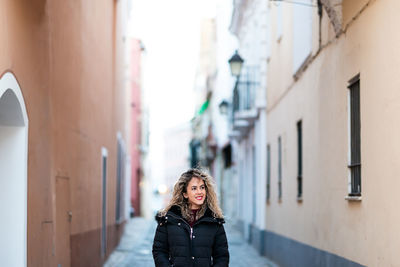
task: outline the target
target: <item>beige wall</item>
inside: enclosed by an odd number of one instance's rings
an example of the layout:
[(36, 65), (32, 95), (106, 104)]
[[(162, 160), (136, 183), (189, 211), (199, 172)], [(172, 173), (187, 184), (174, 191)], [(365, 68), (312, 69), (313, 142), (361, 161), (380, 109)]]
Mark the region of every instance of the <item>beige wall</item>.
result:
[[(398, 67), (400, 62), (400, 56), (397, 51), (400, 43), (400, 38), (395, 25), (400, 24), (400, 19), (396, 12), (400, 7), (400, 2), (395, 0), (369, 1), (369, 6), (349, 25), (351, 14), (356, 15), (364, 5), (347, 0), (343, 2), (343, 17), (345, 33), (335, 40), (325, 12), (322, 26), (323, 34), (323, 44), (332, 41), (321, 51), (296, 82), (287, 74), (271, 79), (280, 68), (278, 62), (290, 62), (290, 54), (278, 50), (288, 50), (284, 47), (285, 35), (291, 34), (289, 29), (283, 31), (282, 46), (271, 53), (268, 93), (268, 142), (271, 146), (271, 201), (266, 207), (266, 229), (271, 231), (368, 266), (399, 266), (400, 260), (396, 255), (400, 248), (400, 215), (398, 215), (396, 205), (399, 200), (397, 189), (400, 185), (398, 178), (400, 170), (397, 163), (400, 153), (398, 138), (400, 131), (397, 121), (400, 110), (400, 100)], [(344, 199), (348, 192), (348, 95), (347, 82), (360, 72), (361, 117), (362, 202), (351, 202)], [(303, 202), (297, 202), (297, 142), (296, 123), (300, 118), (303, 122)], [(282, 202), (278, 203), (277, 190), (277, 137), (282, 135), (283, 167), (283, 193)]]
[(119, 65), (121, 59), (115, 51), (121, 46), (120, 32), (116, 30), (118, 4), (114, 1), (82, 1), (9, 0), (0, 2), (0, 72), (12, 71), (18, 80), (25, 100), (29, 121), (28, 168), (28, 266), (56, 266), (68, 251), (67, 247), (58, 248), (56, 217), (56, 203), (57, 197), (55, 189), (57, 177), (63, 177), (69, 180), (72, 217), (70, 228), (71, 242), (71, 265), (76, 266), (99, 266), (103, 260), (100, 256), (101, 201), (101, 146), (108, 148), (107, 220), (108, 226), (108, 254), (112, 250), (118, 240), (122, 227), (116, 226), (115, 219), (115, 192), (117, 132), (121, 132), (124, 139), (127, 140), (125, 130), (125, 109), (126, 97), (122, 85)]
[(292, 11), (289, 5), (282, 4), (282, 30), (283, 34), (278, 39), (278, 7), (274, 4), (270, 4), (271, 12), (271, 25), (270, 48), (271, 50), (269, 59), (268, 74), (268, 88), (273, 87), (273, 90), (267, 90), (267, 106), (271, 108), (277, 103), (284, 93), (284, 92), (290, 85), (292, 81), (291, 76), (292, 78), (292, 45), (291, 47), (292, 38), (290, 34), (292, 22)]

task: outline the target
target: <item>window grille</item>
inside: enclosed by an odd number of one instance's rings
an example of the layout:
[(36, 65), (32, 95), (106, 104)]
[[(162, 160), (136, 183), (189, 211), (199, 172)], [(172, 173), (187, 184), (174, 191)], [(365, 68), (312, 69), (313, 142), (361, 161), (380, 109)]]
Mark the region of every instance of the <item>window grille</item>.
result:
[(267, 145), (267, 176), (266, 198), (268, 202), (270, 199), (270, 188), (271, 170), (271, 164), (270, 149), (270, 145)]
[(298, 155), (298, 170), (297, 179), (298, 187), (297, 197), (300, 198), (302, 197), (302, 190), (303, 192), (302, 185), (302, 122), (300, 119), (297, 124), (297, 131)]
[(107, 250), (107, 156), (106, 152), (103, 152), (102, 159), (102, 219), (101, 240), (101, 253), (102, 257), (105, 257)]
[(350, 163), (348, 166), (350, 170), (350, 196), (361, 196), (361, 142), (360, 138), (361, 134), (360, 109), (360, 82), (359, 75), (358, 75), (350, 81), (348, 86), (349, 90), (350, 118), (349, 116), (350, 124)]
[(253, 204), (252, 221), (255, 225), (256, 222), (257, 206), (257, 175), (256, 170), (257, 172), (257, 167), (256, 163), (257, 163), (256, 151), (256, 147), (254, 145), (252, 148), (252, 172), (253, 180), (252, 184), (253, 190), (253, 196), (252, 194), (253, 200), (252, 198)]
[(124, 218), (123, 214), (124, 208), (124, 188), (125, 166), (125, 152), (121, 140), (118, 140), (117, 149), (117, 173), (116, 200), (116, 220), (117, 224), (122, 222)]
[(249, 110), (255, 107), (255, 103), (256, 91), (259, 85), (260, 75), (260, 70), (258, 66), (247, 66), (242, 69), (241, 74), (237, 83), (235, 87), (236, 91), (234, 91), (234, 110), (237, 111), (245, 110)]
[(281, 142), (281, 138), (279, 135), (278, 140), (278, 195), (279, 201), (282, 197), (282, 153)]

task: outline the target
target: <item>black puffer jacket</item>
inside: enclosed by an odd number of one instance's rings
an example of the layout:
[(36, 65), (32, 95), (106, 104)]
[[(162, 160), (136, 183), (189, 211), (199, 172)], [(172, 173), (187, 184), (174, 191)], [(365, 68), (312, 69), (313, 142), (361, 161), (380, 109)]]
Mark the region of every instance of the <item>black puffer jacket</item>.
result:
[(164, 217), (156, 216), (158, 224), (155, 235), (153, 245), (153, 256), (156, 267), (207, 267), (211, 266), (218, 267), (222, 267), (229, 266), (229, 257), (228, 246), (225, 231), (223, 226), (224, 220), (212, 216), (211, 210), (207, 209), (204, 215), (191, 228), (187, 221), (182, 216), (179, 206), (173, 206)]

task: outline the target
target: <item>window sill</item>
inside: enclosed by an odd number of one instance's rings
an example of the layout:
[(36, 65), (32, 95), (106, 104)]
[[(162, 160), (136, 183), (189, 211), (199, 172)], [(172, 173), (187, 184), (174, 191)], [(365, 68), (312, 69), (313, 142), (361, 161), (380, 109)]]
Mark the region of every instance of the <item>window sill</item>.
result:
[(352, 201), (361, 201), (362, 199), (362, 197), (360, 196), (345, 196), (345, 200)]

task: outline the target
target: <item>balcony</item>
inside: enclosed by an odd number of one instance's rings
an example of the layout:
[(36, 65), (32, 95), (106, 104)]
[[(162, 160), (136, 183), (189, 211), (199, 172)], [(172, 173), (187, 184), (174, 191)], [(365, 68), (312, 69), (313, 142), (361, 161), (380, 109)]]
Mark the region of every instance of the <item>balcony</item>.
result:
[(259, 88), (259, 70), (258, 66), (248, 66), (243, 68), (240, 76), (235, 85), (233, 93), (233, 106), (231, 122), (232, 122), (232, 133), (229, 135), (234, 138), (240, 138), (247, 135), (248, 131), (254, 126), (254, 122), (258, 119), (258, 109), (256, 104), (260, 101), (256, 101), (257, 95), (257, 91)]

